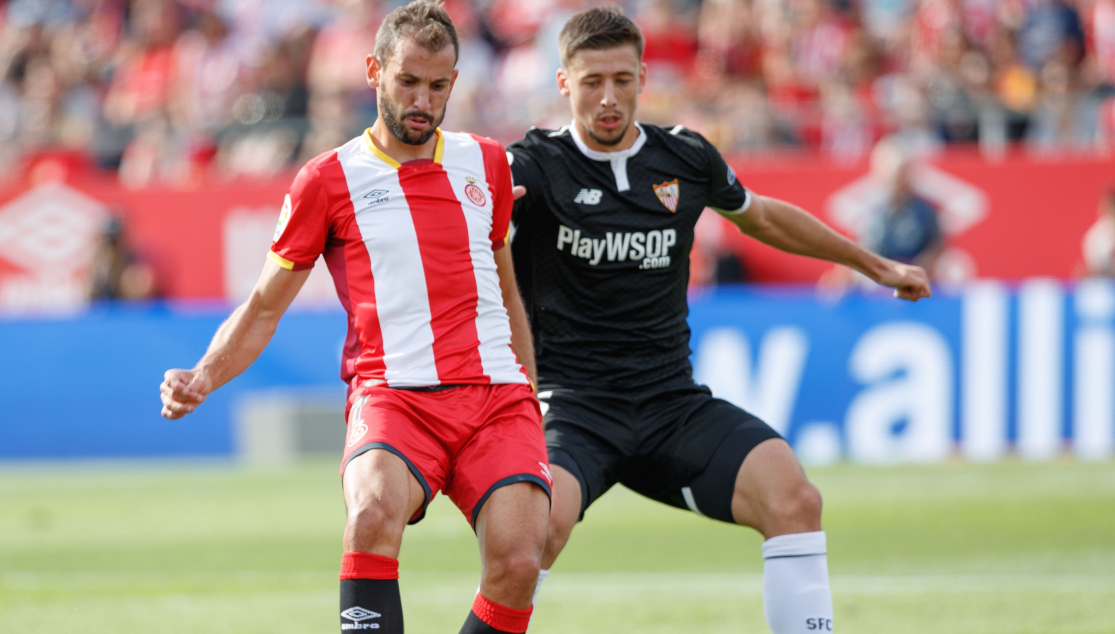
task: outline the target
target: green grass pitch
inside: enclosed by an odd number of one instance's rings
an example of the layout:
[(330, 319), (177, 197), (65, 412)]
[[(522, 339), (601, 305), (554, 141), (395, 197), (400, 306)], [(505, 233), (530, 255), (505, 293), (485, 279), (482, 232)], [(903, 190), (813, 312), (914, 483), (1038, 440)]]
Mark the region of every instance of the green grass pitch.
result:
[[(30, 466), (0, 468), (0, 633), (297, 633), (338, 631), (336, 580), (344, 515), (335, 463), (329, 460), (282, 470), (249, 470), (220, 465)], [(841, 466), (810, 471), (826, 500), (825, 517), (838, 630), (847, 633), (1006, 634), (1115, 633), (1115, 464), (1010, 464), (877, 468)], [(544, 588), (531, 631), (536, 633), (617, 632), (762, 633), (760, 538), (752, 531), (718, 523), (656, 504), (618, 487), (590, 510)], [(407, 530), (401, 557), (403, 598), (409, 632), (457, 632), (466, 614), (479, 577), (474, 538), (461, 514), (440, 496), (424, 522)]]

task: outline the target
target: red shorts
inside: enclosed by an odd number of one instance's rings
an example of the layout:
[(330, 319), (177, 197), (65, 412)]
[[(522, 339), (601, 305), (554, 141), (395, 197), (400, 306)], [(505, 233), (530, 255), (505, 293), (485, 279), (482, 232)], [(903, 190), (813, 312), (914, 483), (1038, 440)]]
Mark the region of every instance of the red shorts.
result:
[(524, 481), (536, 483), (550, 495), (551, 481), (538, 401), (526, 384), (498, 384), (494, 385), (466, 385), (432, 391), (390, 388), (382, 385), (359, 389), (350, 396), (347, 440), (340, 473), (354, 457), (373, 449), (384, 449), (402, 458), (425, 491), (426, 500), (409, 523), (420, 521), (434, 494), (442, 490), (466, 516), (474, 527), (479, 511), (492, 492), (505, 485)]

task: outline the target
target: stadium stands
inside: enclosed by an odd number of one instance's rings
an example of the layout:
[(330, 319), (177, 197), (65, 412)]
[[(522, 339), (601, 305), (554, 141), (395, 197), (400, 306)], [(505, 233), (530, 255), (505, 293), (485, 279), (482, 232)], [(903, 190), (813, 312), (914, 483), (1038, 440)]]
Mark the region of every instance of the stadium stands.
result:
[[(892, 131), (921, 146), (977, 142), (990, 151), (1017, 140), (1044, 150), (1109, 151), (1115, 134), (1115, 0), (641, 0), (622, 3), (646, 32), (650, 81), (641, 116), (650, 122), (680, 122), (702, 131), (726, 151), (760, 151), (777, 147), (804, 147), (844, 160), (861, 159), (879, 136)], [(100, 0), (12, 1), (0, 8), (0, 174), (29, 154), (65, 149), (90, 157), (134, 188), (155, 181), (186, 183), (210, 171), (227, 175), (272, 175), (344, 141), (374, 118), (374, 96), (364, 83), (361, 56), (372, 48), (375, 27), (393, 3), (371, 0)], [(565, 17), (590, 1), (449, 0), (447, 4), (462, 34), (461, 74), (448, 127), (474, 130), (508, 142), (531, 124), (558, 126), (568, 117), (553, 84), (557, 30)]]

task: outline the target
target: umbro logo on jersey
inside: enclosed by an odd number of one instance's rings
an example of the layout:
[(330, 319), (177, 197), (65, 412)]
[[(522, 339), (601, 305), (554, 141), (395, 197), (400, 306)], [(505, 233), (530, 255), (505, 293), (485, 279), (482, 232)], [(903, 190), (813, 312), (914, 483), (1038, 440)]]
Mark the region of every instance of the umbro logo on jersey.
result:
[(382, 189), (375, 189), (364, 195), (364, 199), (370, 199), (368, 205), (370, 206), (384, 202), (389, 201), (389, 196), (387, 196), (390, 190)]
[(588, 205), (597, 205), (601, 200), (603, 191), (596, 189), (581, 189), (573, 201), (575, 203), (580, 203)]
[(340, 617), (353, 621), (353, 623), (345, 623), (341, 624), (341, 630), (347, 630), (380, 629), (379, 623), (360, 623), (364, 621), (377, 618), (382, 614), (357, 606), (345, 610), (340, 613)]

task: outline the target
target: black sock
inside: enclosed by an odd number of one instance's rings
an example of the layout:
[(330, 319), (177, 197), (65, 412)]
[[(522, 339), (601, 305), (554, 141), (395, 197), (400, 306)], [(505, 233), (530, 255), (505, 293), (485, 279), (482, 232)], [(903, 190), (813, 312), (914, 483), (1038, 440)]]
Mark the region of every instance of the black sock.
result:
[(471, 611), (466, 620), (459, 633), (460, 634), (491, 634), (503, 632), (486, 623), (477, 616), (475, 612)]
[(376, 634), (403, 634), (403, 613), (399, 588), (397, 579), (345, 579), (340, 582), (341, 633), (365, 630), (375, 630)]

